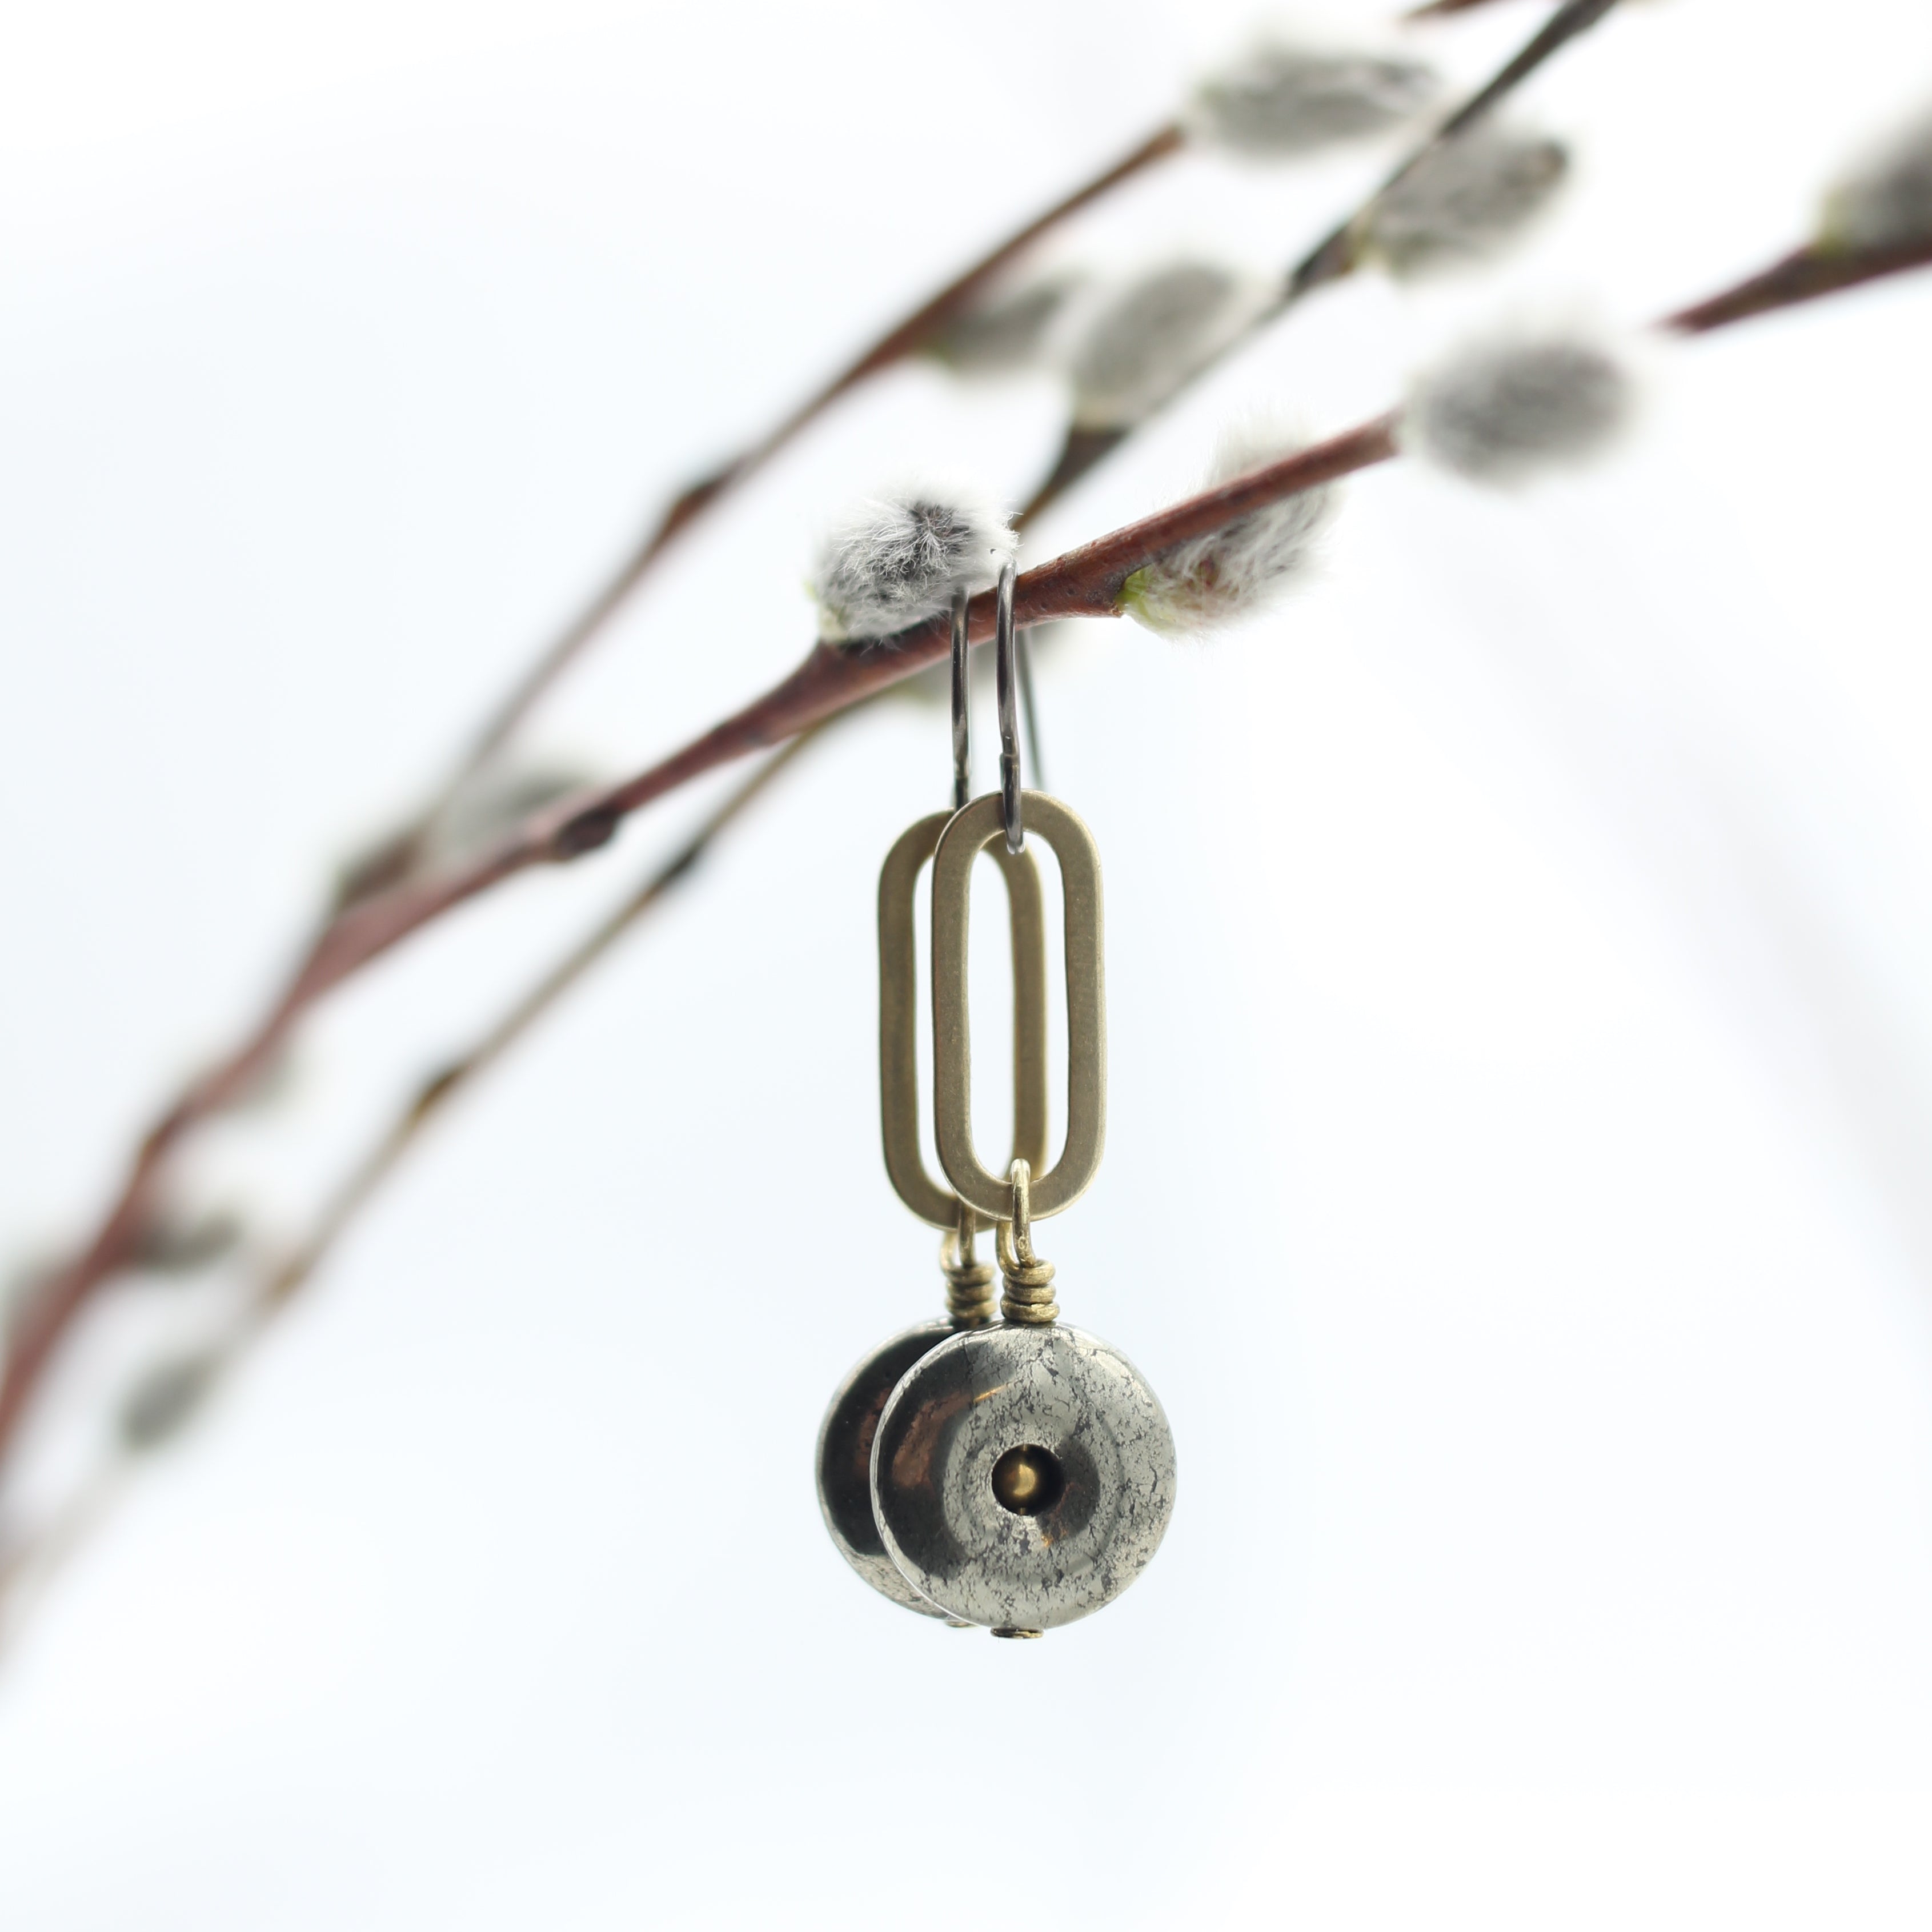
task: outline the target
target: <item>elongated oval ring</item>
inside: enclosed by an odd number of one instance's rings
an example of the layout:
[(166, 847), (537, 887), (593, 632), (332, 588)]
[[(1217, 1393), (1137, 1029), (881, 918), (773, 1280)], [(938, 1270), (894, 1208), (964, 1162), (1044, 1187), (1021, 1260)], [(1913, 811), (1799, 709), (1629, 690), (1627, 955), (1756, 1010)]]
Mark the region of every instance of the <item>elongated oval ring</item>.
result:
[[(922, 1160), (917, 1058), (917, 974), (915, 917), (916, 886), (921, 868), (932, 857), (955, 814), (940, 812), (917, 820), (896, 841), (881, 869), (878, 906), (880, 959), (880, 1060), (882, 1124), (886, 1166), (895, 1191), (913, 1214), (936, 1227), (954, 1228), (958, 1214), (954, 1192), (931, 1179)], [(1013, 983), (1013, 1154), (1037, 1168), (1045, 1162), (1048, 1137), (1046, 945), (1038, 868), (1030, 853), (1010, 854), (1002, 847), (994, 853), (1005, 883), (1009, 905)], [(978, 1232), (990, 1228), (1000, 1216), (976, 1202)]]
[[(1062, 883), (1068, 1040), (1066, 1133), (1060, 1158), (1049, 1171), (1024, 1148), (1016, 1149), (1038, 1178), (1031, 1182), (1031, 1214), (1036, 1220), (1058, 1214), (1080, 1197), (1094, 1178), (1104, 1148), (1106, 1083), (1102, 892), (1098, 849), (1087, 826), (1066, 805), (1046, 794), (1029, 791), (1023, 794), (1025, 828), (1050, 846), (1059, 862)], [(955, 1192), (990, 1222), (1008, 1217), (1012, 1198), (1006, 1162), (996, 1174), (980, 1162), (972, 1136), (968, 947), (973, 862), (982, 848), (1007, 857), (1001, 795), (988, 793), (952, 815), (940, 836), (933, 862), (932, 986), (935, 1140), (940, 1162)]]

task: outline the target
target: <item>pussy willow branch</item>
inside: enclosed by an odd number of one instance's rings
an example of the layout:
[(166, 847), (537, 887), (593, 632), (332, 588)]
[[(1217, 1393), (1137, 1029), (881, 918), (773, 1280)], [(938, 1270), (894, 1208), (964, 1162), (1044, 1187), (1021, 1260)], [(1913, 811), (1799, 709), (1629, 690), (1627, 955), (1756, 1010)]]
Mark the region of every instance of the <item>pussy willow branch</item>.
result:
[[(708, 816), (686, 841), (520, 996), (468, 1051), (426, 1082), (376, 1138), (322, 1207), (302, 1241), (264, 1270), (245, 1307), (220, 1347), (224, 1374), (305, 1287), (430, 1124), (501, 1060), (608, 952), (691, 876), (713, 845), (818, 736), (823, 727), (803, 732), (766, 760)], [(23, 1592), (42, 1584), (100, 1525), (122, 1492), (128, 1452), (124, 1450), (84, 1484), (74, 1498), (30, 1538), (0, 1546), (0, 1642), (14, 1634), (20, 1621), (19, 1599)]]
[(1315, 289), (1351, 273), (1360, 262), (1361, 239), (1370, 218), (1396, 188), (1451, 140), (1486, 117), (1562, 47), (1598, 23), (1618, 4), (1618, 0), (1567, 0), (1488, 82), (1456, 110), (1384, 179), (1361, 208), (1330, 233), (1289, 272), (1286, 290), (1264, 320), (1281, 313)]
[[(95, 1288), (126, 1262), (151, 1214), (157, 1180), (169, 1154), (193, 1126), (242, 1090), (265, 1066), (306, 1010), (340, 982), (452, 908), (539, 863), (568, 860), (608, 842), (625, 816), (704, 773), (838, 714), (946, 655), (950, 641), (943, 617), (864, 648), (843, 650), (818, 644), (790, 676), (701, 736), (622, 784), (567, 799), (535, 814), (490, 852), (441, 879), (398, 884), (350, 908), (325, 932), (254, 1034), (177, 1102), (142, 1143), (122, 1189), (86, 1248), (56, 1279), (17, 1326), (0, 1382), (0, 1455), (8, 1448), (52, 1352)], [(1025, 573), (1016, 589), (1016, 620), (1026, 627), (1068, 616), (1117, 616), (1125, 579), (1166, 550), (1316, 484), (1387, 461), (1398, 454), (1393, 412), (1110, 534)], [(1932, 262), (1932, 243), (1864, 257), (1806, 248), (1725, 292), (1664, 319), (1661, 328), (1694, 335)], [(992, 636), (994, 598), (987, 591), (968, 606), (969, 640), (976, 646)]]
[[(749, 479), (839, 399), (879, 373), (921, 352), (977, 301), (987, 286), (1030, 248), (1083, 209), (1180, 150), (1187, 136), (1178, 121), (1159, 128), (1130, 152), (1011, 235), (888, 331), (758, 441), (677, 494), (618, 570), (554, 640), (490, 714), (422, 817), (425, 825), (440, 816), (458, 789), (496, 755), (544, 694), (621, 607), (674, 540), (734, 489)], [(405, 839), (394, 848), (398, 865), (406, 864), (412, 845)]]
[[(1372, 218), (1393, 190), (1449, 142), (1490, 114), (1557, 52), (1602, 19), (1618, 0), (1564, 0), (1564, 3), (1497, 72), (1432, 130), (1361, 203), (1286, 272), (1278, 296), (1168, 396), (1163, 407), (1316, 290), (1348, 277), (1362, 265), (1362, 242)], [(1043, 512), (1150, 418), (1130, 425), (1097, 428), (1070, 426), (1056, 460), (1020, 515), (1021, 527)]]
[[(758, 442), (680, 492), (612, 578), (556, 638), (490, 715), (420, 819), (425, 827), (445, 812), (458, 790), (499, 752), (542, 697), (620, 609), (676, 536), (776, 455), (838, 400), (873, 376), (919, 352), (974, 304), (989, 284), (1030, 248), (1082, 210), (1184, 148), (1188, 135), (1178, 121), (1162, 125), (1126, 155), (1018, 230), (882, 336)], [(1486, 112), (1560, 46), (1616, 4), (1616, 0), (1566, 0), (1557, 14), (1503, 70), (1432, 135), (1350, 219), (1357, 226), (1390, 188), (1454, 133)], [(1039, 512), (1122, 440), (1126, 432), (1074, 430), (1056, 469), (1022, 514), (1022, 521)], [(393, 883), (414, 857), (419, 840), (407, 834), (390, 848), (388, 872), (372, 874), (374, 886)], [(1290, 273), (1288, 296), (1262, 322), (1312, 288), (1304, 262)], [(1354, 266), (1352, 260), (1323, 276), (1333, 280)]]

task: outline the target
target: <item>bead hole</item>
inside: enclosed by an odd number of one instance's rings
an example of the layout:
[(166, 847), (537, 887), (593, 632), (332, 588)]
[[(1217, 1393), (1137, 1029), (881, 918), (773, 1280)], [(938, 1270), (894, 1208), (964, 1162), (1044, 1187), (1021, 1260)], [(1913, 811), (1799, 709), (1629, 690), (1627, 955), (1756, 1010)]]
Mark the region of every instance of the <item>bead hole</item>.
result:
[(1066, 1479), (1060, 1463), (1051, 1451), (1037, 1444), (1023, 1444), (1010, 1450), (999, 1458), (990, 1474), (994, 1497), (1003, 1508), (1017, 1515), (1033, 1516), (1052, 1508), (1065, 1492)]

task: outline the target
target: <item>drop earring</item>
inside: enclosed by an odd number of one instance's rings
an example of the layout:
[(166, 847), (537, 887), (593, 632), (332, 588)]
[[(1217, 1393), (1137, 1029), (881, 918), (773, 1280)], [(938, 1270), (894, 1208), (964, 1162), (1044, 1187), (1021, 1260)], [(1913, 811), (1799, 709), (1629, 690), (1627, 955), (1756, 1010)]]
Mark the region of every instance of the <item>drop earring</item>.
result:
[[(835, 1544), (855, 1571), (881, 1594), (919, 1613), (959, 1622), (918, 1593), (887, 1555), (872, 1508), (870, 1474), (873, 1436), (896, 1384), (926, 1354), (956, 1334), (992, 1323), (998, 1316), (993, 1264), (979, 1259), (976, 1238), (994, 1226), (928, 1176), (920, 1150), (917, 1049), (916, 886), (954, 813), (944, 811), (919, 820), (895, 842), (882, 868), (878, 895), (881, 1117), (886, 1166), (894, 1189), (912, 1214), (946, 1232), (940, 1250), (946, 1312), (893, 1336), (856, 1364), (832, 1398), (820, 1430), (815, 1466), (821, 1513)], [(1046, 967), (1041, 890), (1031, 855), (1004, 854), (1001, 868), (1009, 898), (1013, 981), (1014, 1157), (1043, 1160), (1048, 1131), (1046, 1058)], [(970, 734), (965, 592), (953, 598), (951, 710), (954, 812), (967, 802), (970, 788)]]
[[(909, 1368), (882, 1411), (872, 1449), (872, 1503), (886, 1553), (920, 1595), (955, 1618), (1011, 1637), (1034, 1636), (1098, 1610), (1132, 1582), (1156, 1550), (1172, 1515), (1176, 1481), (1173, 1436), (1154, 1393), (1126, 1358), (1096, 1336), (1059, 1323), (1052, 1268), (1034, 1248), (1033, 1224), (1070, 1207), (1091, 1184), (1103, 1150), (1106, 1094), (1102, 910), (1099, 851), (1084, 823), (1058, 799), (1022, 789), (1017, 708), (1013, 570), (1007, 567), (996, 592), (996, 674), (1001, 743), (1000, 789), (956, 811), (941, 834), (933, 860), (932, 956), (935, 1137), (942, 1166), (962, 1204), (994, 1221), (1003, 1287), (1000, 1323), (970, 1328), (944, 1341)], [(1060, 864), (1064, 909), (1068, 1060), (1066, 1142), (1051, 1169), (1023, 1150), (998, 1175), (982, 1165), (972, 1140), (967, 951), (973, 862), (982, 849), (1022, 856), (1029, 830), (1050, 846)]]
[[(952, 670), (955, 808), (909, 827), (888, 855), (880, 886), (881, 1096), (887, 1170), (902, 1199), (920, 1217), (950, 1228), (941, 1256), (948, 1285), (948, 1319), (905, 1331), (861, 1362), (836, 1396), (820, 1436), (820, 1502), (836, 1542), (866, 1580), (908, 1608), (1010, 1637), (1029, 1637), (1090, 1614), (1126, 1588), (1155, 1553), (1172, 1511), (1176, 1475), (1173, 1438), (1157, 1398), (1126, 1358), (1094, 1336), (1059, 1323), (1052, 1268), (1033, 1246), (1033, 1224), (1070, 1207), (1092, 1183), (1104, 1145), (1106, 1087), (1101, 880), (1097, 848), (1079, 818), (1057, 799), (1022, 788), (1013, 568), (1006, 567), (996, 590), (996, 678), (1001, 748), (1000, 790), (970, 802), (965, 599), (953, 604)], [(1006, 881), (1014, 981), (1014, 1151), (999, 1174), (982, 1166), (973, 1141), (967, 957), (973, 866), (981, 850), (992, 850)], [(1067, 1128), (1060, 1160), (1046, 1168), (1045, 943), (1038, 874), (1025, 839), (1029, 828), (1054, 852), (1061, 873), (1068, 1036)], [(950, 1194), (926, 1175), (917, 1137), (914, 885), (928, 855), (931, 859), (934, 1139)], [(1003, 1285), (994, 1322), (991, 1268), (976, 1261), (975, 1235), (991, 1228)], [(867, 1451), (868, 1520), (860, 1515), (854, 1466)]]

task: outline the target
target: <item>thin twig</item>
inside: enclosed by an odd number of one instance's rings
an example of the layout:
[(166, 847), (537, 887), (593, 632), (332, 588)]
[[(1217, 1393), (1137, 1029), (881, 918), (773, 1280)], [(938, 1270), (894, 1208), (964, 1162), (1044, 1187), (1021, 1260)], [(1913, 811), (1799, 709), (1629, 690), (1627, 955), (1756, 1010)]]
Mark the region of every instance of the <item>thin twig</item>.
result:
[[(500, 1061), (610, 949), (695, 869), (716, 841), (824, 729), (821, 725), (801, 734), (770, 757), (712, 812), (679, 849), (520, 997), (469, 1051), (426, 1082), (391, 1122), (322, 1207), (302, 1241), (264, 1274), (259, 1286), (220, 1349), (224, 1372), (309, 1282), (432, 1120)], [(124, 1450), (86, 1484), (74, 1499), (27, 1543), (0, 1550), (0, 1643), (11, 1636), (20, 1623), (21, 1594), (44, 1583), (102, 1521), (124, 1490), (130, 1458)]]
[(1460, 13), (1494, 3), (1492, 0), (1427, 0), (1427, 3), (1410, 9), (1400, 17), (1405, 22), (1410, 22)]
[(1888, 250), (1857, 254), (1810, 244), (1795, 250), (1769, 267), (1722, 292), (1667, 316), (1660, 326), (1668, 332), (1688, 334), (1701, 334), (1739, 321), (1801, 304), (1851, 287), (1932, 263), (1932, 237)]
[[(1352, 274), (1362, 262), (1361, 243), (1372, 217), (1392, 190), (1448, 143), (1490, 113), (1558, 51), (1602, 19), (1618, 0), (1564, 0), (1564, 3), (1495, 74), (1421, 140), (1369, 196), (1286, 272), (1277, 297), (1175, 389), (1165, 402), (1170, 402), (1314, 290)], [(1054, 463), (1020, 515), (1022, 528), (1063, 496), (1140, 426), (1137, 424), (1101, 428), (1070, 427)]]
[(0, 1652), (18, 1636), (29, 1606), (64, 1566), (109, 1518), (125, 1492), (130, 1465), (124, 1454), (106, 1460), (69, 1492), (49, 1519), (38, 1526), (31, 1538), (0, 1550)]
[(306, 1240), (269, 1275), (260, 1298), (263, 1308), (280, 1307), (305, 1283), (430, 1122), (499, 1060), (625, 935), (695, 869), (716, 841), (825, 728), (822, 724), (805, 730), (782, 746), (730, 794), (670, 857), (656, 866), (643, 883), (520, 996), (469, 1051), (426, 1081), (320, 1214)]
[[(350, 908), (326, 932), (254, 1034), (177, 1102), (142, 1143), (122, 1188), (86, 1250), (42, 1294), (16, 1330), (0, 1382), (0, 1456), (4, 1456), (52, 1352), (95, 1288), (123, 1264), (145, 1224), (166, 1157), (190, 1127), (244, 1089), (272, 1058), (302, 1015), (338, 984), (444, 912), (538, 862), (567, 860), (608, 842), (624, 817), (698, 776), (831, 717), (948, 654), (950, 627), (944, 616), (864, 648), (839, 650), (820, 644), (782, 683), (676, 752), (623, 784), (544, 808), (482, 858), (440, 880), (399, 884)], [(1066, 616), (1114, 616), (1126, 577), (1167, 549), (1223, 526), (1270, 503), (1396, 456), (1396, 415), (1390, 413), (1113, 532), (1023, 574), (1016, 590), (1016, 620), (1028, 626)], [(1679, 310), (1658, 326), (1679, 332), (1700, 332), (1924, 264), (1926, 250), (1831, 258), (1830, 272), (1792, 269), (1792, 256), (1711, 301)], [(977, 645), (992, 635), (994, 596), (988, 591), (968, 606), (968, 640)]]
[(1263, 322), (1284, 311), (1313, 290), (1352, 273), (1360, 262), (1360, 242), (1371, 218), (1394, 190), (1448, 143), (1487, 116), (1560, 49), (1604, 19), (1618, 0), (1565, 0), (1556, 12), (1484, 86), (1459, 106), (1389, 175), (1359, 208), (1316, 245), (1289, 273), (1282, 295)]

